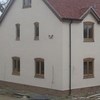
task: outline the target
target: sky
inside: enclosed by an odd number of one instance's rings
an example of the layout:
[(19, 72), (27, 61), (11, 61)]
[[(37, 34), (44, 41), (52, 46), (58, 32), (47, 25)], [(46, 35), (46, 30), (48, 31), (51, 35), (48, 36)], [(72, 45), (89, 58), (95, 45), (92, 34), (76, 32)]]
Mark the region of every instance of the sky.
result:
[(0, 0), (1, 1), (8, 1), (6, 0)]
[[(0, 3), (3, 4), (8, 1), (6, 0), (0, 0)], [(0, 10), (0, 12), (0, 17), (2, 14)], [(6, 5), (2, 6), (5, 7), (6, 7)]]
[(0, 0), (0, 2), (6, 2), (8, 0)]

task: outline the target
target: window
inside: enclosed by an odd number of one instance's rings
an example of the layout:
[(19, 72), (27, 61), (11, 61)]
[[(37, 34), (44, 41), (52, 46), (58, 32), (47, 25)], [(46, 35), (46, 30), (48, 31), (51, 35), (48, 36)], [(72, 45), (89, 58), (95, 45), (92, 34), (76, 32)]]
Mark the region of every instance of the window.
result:
[(12, 74), (15, 75), (20, 75), (20, 58), (18, 57), (12, 57), (13, 70)]
[(20, 24), (16, 24), (16, 39), (17, 41), (20, 40)]
[(94, 59), (92, 58), (87, 58), (85, 59), (84, 60), (83, 65), (84, 69), (83, 67), (84, 73), (83, 71), (84, 75), (84, 78), (93, 78), (94, 76)]
[(26, 8), (31, 7), (31, 0), (23, 0), (23, 8)]
[(39, 22), (35, 22), (34, 25), (35, 34), (34, 38), (35, 40), (39, 40)]
[(94, 40), (94, 23), (92, 22), (84, 22), (84, 42), (93, 42)]
[(36, 58), (35, 61), (35, 77), (40, 78), (44, 78), (44, 59), (40, 58)]

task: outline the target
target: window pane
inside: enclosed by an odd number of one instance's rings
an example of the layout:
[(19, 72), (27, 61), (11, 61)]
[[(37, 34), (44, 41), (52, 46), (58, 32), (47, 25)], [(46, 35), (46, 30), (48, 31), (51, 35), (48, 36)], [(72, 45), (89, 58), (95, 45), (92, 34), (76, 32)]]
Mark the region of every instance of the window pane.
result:
[(17, 64), (15, 59), (13, 59), (13, 67), (14, 71), (16, 68), (16, 64)]
[(93, 39), (93, 23), (84, 23), (84, 38), (91, 39)]
[(35, 28), (35, 37), (39, 37), (39, 23), (37, 21), (35, 24), (34, 22)]
[(91, 28), (93, 27), (89, 28), (89, 38), (93, 38), (93, 28)]
[(36, 74), (40, 74), (39, 69), (40, 71), (40, 65), (38, 61), (36, 63)]
[(44, 74), (44, 62), (41, 62), (41, 74)]
[(87, 25), (84, 25), (84, 38), (87, 38)]
[(17, 40), (20, 39), (20, 24), (16, 24), (16, 38)]
[(93, 74), (93, 62), (89, 62), (89, 74)]
[(16, 61), (18, 62), (17, 66), (18, 64), (17, 68), (19, 73), (20, 71), (20, 60)]
[(84, 75), (87, 74), (88, 74), (87, 66), (88, 68), (87, 63), (87, 62), (84, 62)]

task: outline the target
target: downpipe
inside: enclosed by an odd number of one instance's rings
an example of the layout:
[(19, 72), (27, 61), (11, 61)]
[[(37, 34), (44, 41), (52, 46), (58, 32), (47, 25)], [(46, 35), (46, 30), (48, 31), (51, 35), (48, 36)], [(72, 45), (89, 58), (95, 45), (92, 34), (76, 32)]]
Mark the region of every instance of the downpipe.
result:
[(71, 51), (72, 47), (72, 20), (70, 20), (69, 25), (69, 96), (71, 96), (72, 92), (72, 67), (71, 62), (72, 64), (72, 57), (71, 59), (72, 55), (72, 51), (71, 53), (72, 49)]

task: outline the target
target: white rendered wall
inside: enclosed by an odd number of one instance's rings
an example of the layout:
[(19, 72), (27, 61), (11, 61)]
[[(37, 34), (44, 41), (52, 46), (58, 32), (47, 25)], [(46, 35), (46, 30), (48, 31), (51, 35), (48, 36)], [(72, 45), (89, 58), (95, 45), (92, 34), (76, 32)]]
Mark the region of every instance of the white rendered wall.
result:
[[(100, 85), (100, 79), (99, 81), (100, 71), (99, 73), (100, 67), (100, 24), (98, 24), (94, 17), (90, 14), (89, 13), (81, 23), (75, 23), (77, 22), (72, 23), (72, 64), (71, 62), (72, 66), (72, 89), (82, 88), (87, 87), (96, 86)], [(69, 88), (69, 30), (68, 32), (69, 28), (69, 22), (65, 22), (64, 24), (63, 22), (63, 90), (68, 90)], [(96, 59), (94, 61), (94, 78), (83, 79), (83, 60), (84, 58), (88, 58), (89, 57)], [(83, 39), (83, 22), (85, 22), (86, 21), (90, 21), (94, 23), (94, 42), (84, 42)]]
[[(98, 24), (94, 17), (90, 14), (89, 13), (81, 23), (72, 23), (72, 88), (75, 89), (79, 88), (88, 87), (100, 85), (100, 79), (99, 81), (100, 71), (99, 73), (100, 67), (100, 24)], [(88, 58), (88, 57), (96, 59), (94, 61), (94, 78), (83, 79), (83, 60), (84, 58)], [(85, 22), (86, 21), (90, 21), (94, 23), (94, 42), (83, 42), (83, 22)], [(64, 87), (65, 89), (69, 89), (65, 86)], [(68, 66), (69, 68), (69, 64), (67, 64)], [(63, 72), (65, 73), (68, 71)], [(67, 77), (63, 78), (66, 79), (66, 78)], [(67, 28), (67, 23), (66, 26)], [(66, 50), (66, 47), (65, 48)]]
[[(0, 72), (0, 79), (4, 81), (7, 81), (17, 83), (25, 84), (35, 86), (50, 88), (59, 90), (63, 90), (63, 79), (62, 58), (62, 32), (63, 28), (62, 24), (59, 20), (52, 12), (42, 0), (32, 0), (32, 8), (29, 8), (23, 9), (22, 2), (24, 0), (16, 0), (5, 18), (0, 26)], [(45, 77), (44, 79), (34, 78), (35, 73), (34, 58), (38, 58), (39, 57), (44, 58), (45, 62)], [(17, 56), (20, 57), (21, 67), (21, 69), (20, 76), (18, 76), (12, 75), (12, 58), (13, 56)], [(39, 41), (35, 41), (34, 38), (34, 22), (37, 22), (37, 20), (40, 24), (40, 37)], [(21, 30), (20, 41), (16, 41), (16, 35), (15, 24), (18, 23), (21, 25)], [(49, 39), (48, 36), (48, 35), (52, 35), (53, 33), (54, 37), (53, 39)]]
[[(60, 90), (68, 90), (69, 84), (69, 23), (65, 22), (65, 23), (60, 22), (59, 20), (45, 4), (42, 0), (32, 0), (32, 8), (28, 8), (24, 9), (22, 7), (22, 0), (16, 0), (14, 4), (11, 8), (6, 17), (0, 26), (0, 79), (6, 81), (17, 83), (25, 84), (35, 86), (50, 88)], [(72, 23), (72, 89), (100, 85), (99, 76), (99, 66), (100, 66), (99, 62), (100, 56), (99, 58), (100, 48), (100, 33), (99, 35), (100, 30), (100, 26), (96, 21), (90, 13), (82, 22), (82, 23)], [(91, 21), (95, 23), (94, 26), (94, 38), (95, 42), (88, 43), (84, 42), (83, 43), (83, 22), (85, 21)], [(90, 79), (83, 79), (83, 59), (89, 57), (95, 58), (94, 63), (94, 73), (95, 77)], [(34, 78), (35, 73), (34, 58), (36, 58), (39, 57), (44, 58), (45, 62), (45, 78), (43, 79)], [(20, 57), (21, 63), (21, 75), (19, 76), (12, 75), (12, 56), (16, 56)], [(37, 20), (40, 24), (40, 40), (35, 42), (34, 37), (34, 22), (36, 22)], [(15, 33), (16, 35), (15, 25), (16, 23), (20, 23), (21, 27), (21, 34), (20, 41), (16, 41), (15, 38), (16, 38)], [(48, 36), (53, 34), (54, 35), (54, 39), (49, 39)]]

